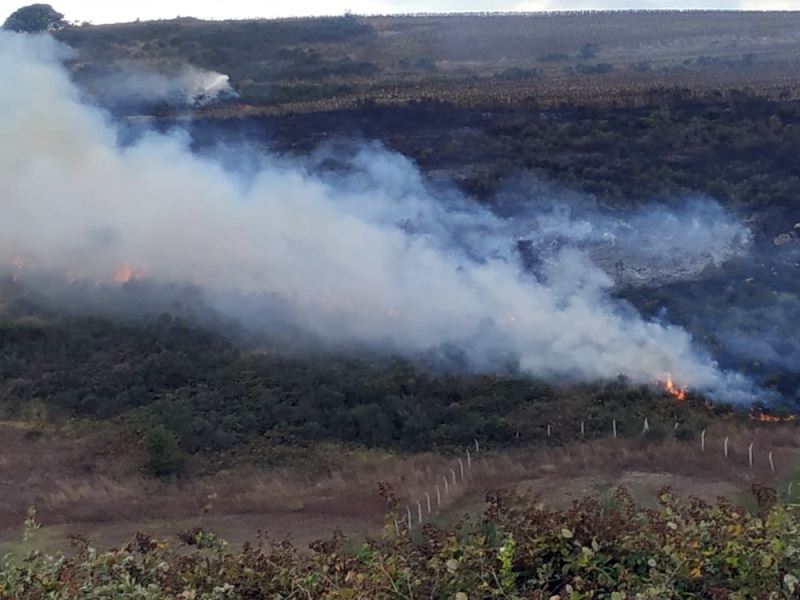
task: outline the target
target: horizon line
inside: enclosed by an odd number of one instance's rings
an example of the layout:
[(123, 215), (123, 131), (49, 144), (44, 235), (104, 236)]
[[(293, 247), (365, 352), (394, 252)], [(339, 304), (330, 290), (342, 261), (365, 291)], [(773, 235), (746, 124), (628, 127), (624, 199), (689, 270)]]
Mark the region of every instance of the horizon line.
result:
[(323, 14), (269, 17), (249, 17), (207, 18), (188, 15), (147, 19), (136, 19), (132, 21), (95, 22), (77, 19), (69, 22), (68, 27), (124, 25), (179, 21), (185, 20), (215, 23), (265, 21), (288, 21), (309, 19), (344, 18), (388, 18), (473, 17), (502, 17), (506, 16), (529, 17), (576, 16), (598, 14), (623, 14), (646, 13), (652, 14), (691, 13), (733, 13), (763, 15), (768, 14), (785, 14), (800, 13), (800, 9), (760, 9), (714, 8), (644, 8), (614, 9), (603, 9), (544, 10), (538, 11), (456, 11), (422, 12), (372, 13), (358, 13), (350, 11)]

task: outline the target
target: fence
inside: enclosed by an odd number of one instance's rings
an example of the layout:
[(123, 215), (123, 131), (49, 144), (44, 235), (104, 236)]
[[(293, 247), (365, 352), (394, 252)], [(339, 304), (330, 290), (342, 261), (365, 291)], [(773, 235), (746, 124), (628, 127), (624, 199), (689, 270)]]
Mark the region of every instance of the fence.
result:
[[(402, 525), (410, 530), (420, 526), (439, 513), (451, 493), (451, 488), (461, 485), (466, 485), (471, 480), (474, 466), (481, 456), (481, 446), (479, 440), (475, 438), (472, 447), (464, 449), (462, 453), (451, 462), (452, 466), (443, 472), (440, 479), (430, 483), (429, 488), (417, 497), (410, 495), (406, 509), (395, 521), (395, 526), (398, 531)], [(696, 443), (701, 456), (719, 452), (725, 461), (736, 461), (735, 450), (741, 450), (741, 444), (735, 448), (729, 434), (721, 437), (722, 444), (713, 449), (706, 428), (700, 432), (699, 439), (687, 443)], [(770, 476), (776, 476), (776, 463), (774, 450), (765, 451), (766, 461), (756, 462), (755, 442), (751, 441), (746, 445), (747, 459), (746, 468), (752, 472), (758, 469), (768, 470)], [(588, 423), (582, 420), (573, 430), (580, 436), (574, 441), (585, 441), (589, 432)], [(617, 439), (620, 432), (617, 420), (613, 419), (607, 433), (611, 439)], [(650, 420), (644, 417), (638, 436), (652, 435)], [(546, 440), (552, 437), (555, 428), (549, 423), (544, 429)], [(786, 492), (787, 498), (792, 498), (794, 490), (793, 482), (788, 482)], [(671, 431), (678, 433), (681, 424), (675, 421)], [(521, 437), (518, 431), (516, 437)]]

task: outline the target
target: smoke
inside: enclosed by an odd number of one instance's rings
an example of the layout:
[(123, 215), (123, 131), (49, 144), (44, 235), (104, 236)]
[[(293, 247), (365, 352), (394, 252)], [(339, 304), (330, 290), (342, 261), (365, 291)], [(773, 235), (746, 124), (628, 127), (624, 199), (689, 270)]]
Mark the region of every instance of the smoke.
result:
[[(551, 377), (600, 378), (624, 374), (635, 381), (649, 382), (666, 377), (729, 402), (752, 401), (754, 392), (743, 376), (722, 372), (681, 327), (641, 318), (632, 307), (611, 298), (613, 278), (594, 264), (584, 244), (611, 236), (624, 255), (644, 230), (654, 240), (666, 208), (579, 227), (550, 210), (522, 219), (495, 214), (454, 193), (432, 188), (409, 160), (375, 146), (365, 146), (351, 156), (336, 154), (336, 168), (320, 169), (331, 156), (322, 153), (301, 164), (269, 155), (245, 174), (224, 169), (221, 162), (191, 154), (185, 136), (150, 134), (123, 148), (117, 144), (115, 129), (101, 111), (81, 103), (79, 93), (58, 64), (59, 48), (50, 38), (2, 34), (0, 43), (0, 177), (3, 182), (0, 259), (16, 277), (26, 279), (28, 273), (58, 272), (66, 282), (114, 284), (115, 275), (199, 290), (215, 309), (252, 327), (296, 328), (333, 346), (354, 344), (413, 356), (445, 348), (459, 348), (474, 369), (493, 369), (513, 358), (523, 371)], [(667, 243), (684, 248), (690, 256), (719, 261), (745, 234), (731, 225), (704, 233), (702, 210), (694, 212), (698, 231)], [(523, 234), (538, 241), (551, 237), (566, 240), (537, 254), (536, 272), (527, 271), (514, 242)], [(685, 228), (677, 215), (674, 230)]]
[(118, 108), (135, 108), (164, 102), (174, 105), (204, 105), (221, 99), (235, 97), (236, 93), (230, 83), (229, 76), (221, 73), (205, 70), (189, 65), (165, 67), (157, 70), (150, 66), (133, 62), (117, 63), (99, 72), (79, 73), (80, 86), (87, 91), (97, 103), (107, 107)]
[[(534, 268), (540, 261), (567, 246), (579, 248), (591, 258), (593, 263), (612, 276), (617, 286), (640, 286), (680, 281), (699, 276), (708, 268), (717, 267), (734, 258), (746, 255), (752, 246), (753, 236), (749, 229), (717, 203), (707, 198), (688, 197), (670, 206), (659, 204), (648, 204), (626, 212), (605, 210), (589, 196), (552, 187), (542, 187), (541, 182), (528, 180), (513, 184), (514, 192), (499, 197), (497, 211), (505, 216), (510, 224), (510, 235), (514, 236), (530, 267)], [(529, 195), (519, 199), (519, 188), (528, 193), (536, 187), (539, 200), (532, 208)]]

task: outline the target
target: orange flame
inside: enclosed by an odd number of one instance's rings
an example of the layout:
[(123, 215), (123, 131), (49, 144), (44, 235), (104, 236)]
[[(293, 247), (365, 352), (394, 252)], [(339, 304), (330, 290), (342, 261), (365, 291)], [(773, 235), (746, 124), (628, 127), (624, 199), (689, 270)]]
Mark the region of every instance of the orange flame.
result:
[(672, 380), (671, 374), (667, 374), (667, 379), (665, 384), (665, 388), (667, 392), (679, 401), (685, 401), (687, 394), (686, 388), (677, 387)]
[(786, 422), (791, 422), (795, 421), (796, 417), (795, 415), (788, 415), (784, 416), (772, 415), (766, 414), (762, 412), (756, 413), (750, 413), (749, 418), (752, 420), (756, 421), (773, 423)]
[(134, 268), (127, 264), (123, 264), (114, 275), (114, 281), (119, 284), (125, 284), (132, 280), (138, 279), (142, 277), (146, 274), (147, 270), (146, 268)]

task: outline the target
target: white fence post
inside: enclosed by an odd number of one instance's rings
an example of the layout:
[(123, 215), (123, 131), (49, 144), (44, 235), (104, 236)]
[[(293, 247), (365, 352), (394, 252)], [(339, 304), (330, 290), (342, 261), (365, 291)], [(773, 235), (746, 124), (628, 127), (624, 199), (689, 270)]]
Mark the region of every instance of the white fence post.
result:
[(426, 490), (425, 494), (427, 506), (427, 511), (430, 515), (432, 511), (431, 498), (428, 492)]
[(617, 436), (617, 421), (614, 419), (612, 422), (612, 430), (613, 438), (616, 438)]
[(551, 426), (549, 423), (547, 426), (547, 436), (548, 438), (551, 437)]
[(705, 445), (706, 431), (704, 428), (701, 433), (701, 452), (705, 452)]
[(456, 485), (456, 473), (454, 469), (450, 469), (452, 480), (453, 485)]
[(435, 486), (437, 503), (437, 508), (441, 506), (441, 496), (440, 489), (438, 485)]
[(418, 515), (419, 524), (421, 525), (423, 521), (422, 506), (420, 501), (417, 501)]
[(462, 459), (459, 456), (458, 460), (460, 472), (461, 481), (463, 482), (465, 477), (464, 471), (464, 467)]
[(449, 494), (449, 488), (448, 481), (446, 477), (447, 476), (443, 476), (444, 488), (444, 494), (446, 498)]
[(749, 445), (748, 450), (748, 456), (749, 466), (752, 470), (753, 464), (753, 445), (752, 441)]
[(581, 421), (580, 425), (581, 437), (584, 438), (585, 436), (585, 422), (583, 421)]
[(477, 439), (478, 438), (474, 439), (475, 450), (476, 454), (479, 453), (480, 449), (479, 443)]
[(467, 461), (468, 469), (472, 470), (471, 469), (472, 465), (471, 457), (469, 449), (467, 449), (466, 452)]
[(728, 453), (729, 437), (726, 436), (724, 439), (724, 456), (727, 460), (728, 456)]
[(407, 506), (407, 516), (408, 530), (411, 531), (412, 529), (412, 519), (410, 506)]
[(648, 420), (646, 417), (644, 420), (643, 430), (643, 434), (644, 434), (648, 433), (650, 429)]
[(771, 470), (774, 474), (775, 470), (775, 467), (773, 457), (773, 453), (771, 450), (768, 455)]
[(789, 482), (788, 486), (787, 495), (787, 496), (791, 497), (792, 496), (793, 482)]

